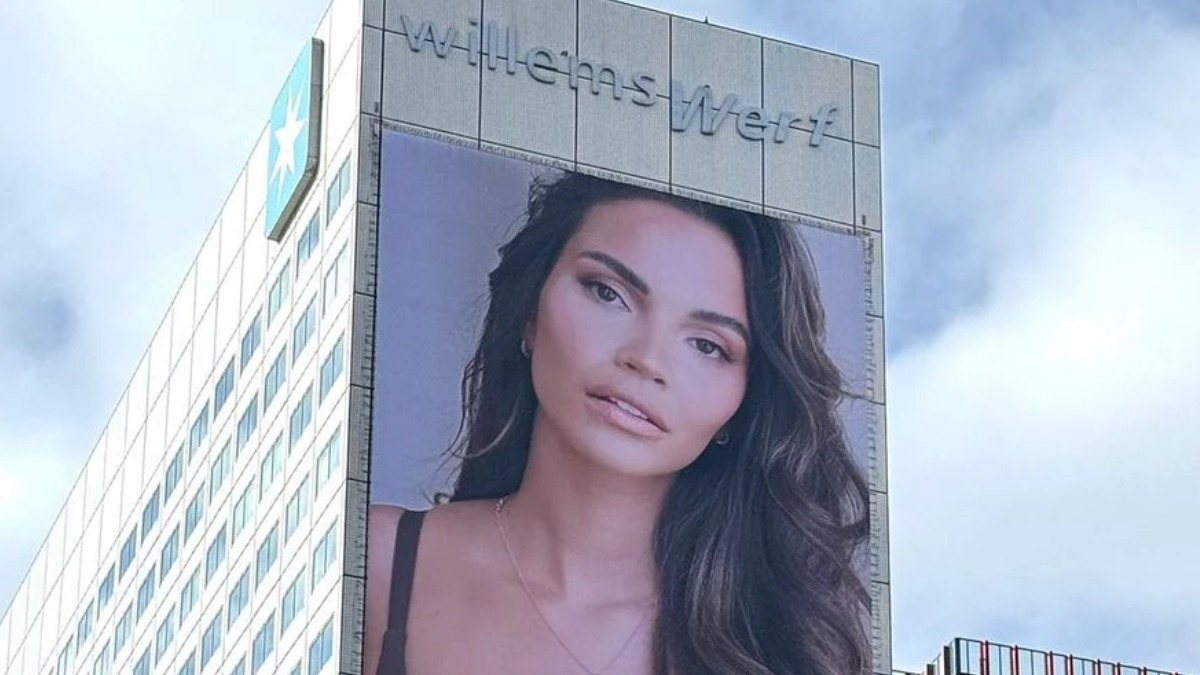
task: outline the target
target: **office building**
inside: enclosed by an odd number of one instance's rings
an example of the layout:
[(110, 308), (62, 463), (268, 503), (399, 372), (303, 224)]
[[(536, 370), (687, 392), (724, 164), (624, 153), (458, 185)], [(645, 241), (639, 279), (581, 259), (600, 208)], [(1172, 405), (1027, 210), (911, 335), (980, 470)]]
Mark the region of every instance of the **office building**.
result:
[(144, 354), (0, 624), (0, 674), (321, 674), (361, 672), (366, 515), (372, 459), (377, 346), (376, 283), (396, 262), (379, 255), (388, 205), (382, 156), (389, 133), (432, 140), (493, 156), (583, 172), (807, 223), (861, 253), (860, 286), (849, 291), (861, 304), (846, 314), (866, 338), (833, 349), (848, 365), (847, 433), (870, 474), (873, 524), (869, 566), (876, 673), (891, 673), (886, 471), (878, 66), (612, 0), (335, 0), (309, 40), (297, 35), (297, 58), (265, 120), (265, 126)]

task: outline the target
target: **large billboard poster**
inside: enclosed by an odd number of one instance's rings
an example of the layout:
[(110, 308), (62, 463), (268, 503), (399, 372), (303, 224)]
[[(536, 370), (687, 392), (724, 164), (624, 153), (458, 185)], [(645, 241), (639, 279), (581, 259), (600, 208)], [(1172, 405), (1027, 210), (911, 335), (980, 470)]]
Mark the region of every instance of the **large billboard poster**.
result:
[(450, 673), (614, 674), (857, 673), (870, 671), (866, 403), (846, 393), (864, 392), (867, 370), (866, 265), (863, 241), (851, 233), (791, 222), (385, 128), (381, 140), (364, 658), (367, 675)]

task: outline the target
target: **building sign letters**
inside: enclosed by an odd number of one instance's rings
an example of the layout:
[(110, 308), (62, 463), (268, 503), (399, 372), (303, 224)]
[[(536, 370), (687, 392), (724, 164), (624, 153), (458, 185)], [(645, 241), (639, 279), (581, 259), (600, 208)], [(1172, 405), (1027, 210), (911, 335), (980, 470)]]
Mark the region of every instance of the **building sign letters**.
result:
[[(534, 46), (522, 52), (517, 28), (509, 26), (502, 30), (496, 21), (489, 21), (482, 28), (477, 19), (471, 19), (466, 35), (465, 57), (469, 65), (477, 67), (482, 59), (493, 72), (502, 66), (510, 76), (523, 69), (533, 80), (552, 86), (565, 79), (571, 90), (579, 89), (581, 79), (586, 78), (592, 95), (600, 95), (607, 84), (615, 100), (622, 100), (628, 95), (632, 104), (645, 107), (656, 105), (660, 100), (660, 82), (654, 74), (643, 72), (626, 73), (610, 64), (598, 63), (565, 50), (558, 52), (542, 46)], [(670, 80), (671, 129), (680, 133), (697, 126), (701, 134), (714, 136), (731, 117), (738, 134), (749, 140), (769, 140), (783, 144), (795, 122), (810, 132), (809, 145), (819, 146), (826, 132), (836, 121), (841, 106), (830, 102), (808, 115), (789, 111), (768, 111), (761, 107), (741, 104), (736, 94), (727, 94), (719, 103), (710, 85), (702, 84), (690, 92), (682, 81)], [(459, 30), (452, 26), (440, 30), (429, 21), (417, 21), (406, 15), (400, 15), (401, 23), (409, 49), (420, 54), (428, 48), (439, 58), (449, 58), (453, 52), (463, 52)]]

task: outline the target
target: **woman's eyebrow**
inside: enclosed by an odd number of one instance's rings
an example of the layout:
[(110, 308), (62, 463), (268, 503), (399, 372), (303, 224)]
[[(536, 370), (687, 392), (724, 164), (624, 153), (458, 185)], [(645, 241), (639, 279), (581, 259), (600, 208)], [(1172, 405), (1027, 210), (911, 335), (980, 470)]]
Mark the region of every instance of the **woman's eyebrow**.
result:
[(751, 342), (748, 328), (740, 321), (730, 316), (707, 310), (695, 310), (688, 315), (695, 320), (727, 328), (739, 334), (747, 345)]
[(596, 250), (588, 250), (581, 253), (580, 257), (594, 260), (608, 267), (624, 281), (643, 295), (650, 295), (650, 288), (646, 281), (629, 267), (611, 255)]

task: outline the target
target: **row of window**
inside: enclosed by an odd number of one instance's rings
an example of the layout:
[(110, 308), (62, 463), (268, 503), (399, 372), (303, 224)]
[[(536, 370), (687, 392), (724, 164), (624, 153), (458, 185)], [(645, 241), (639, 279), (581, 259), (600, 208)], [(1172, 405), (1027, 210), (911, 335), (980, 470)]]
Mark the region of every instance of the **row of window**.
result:
[[(306, 263), (319, 248), (321, 233), (321, 212), (319, 206), (297, 237), (295, 258), (296, 268), (294, 275), (298, 278)], [(328, 188), (324, 221), (327, 226), (341, 206), (350, 188), (351, 157), (347, 157), (331, 180)], [(272, 325), (289, 296), (293, 275), (289, 259), (284, 264), (272, 283), (268, 293), (267, 314), (267, 325)], [(246, 348), (243, 344), (243, 367), (248, 358), (245, 354)], [(327, 273), (325, 282), (328, 282), (331, 274)], [(343, 255), (339, 254), (337, 261), (342, 261)], [(251, 328), (257, 328), (256, 321)], [(331, 272), (336, 272), (336, 265)]]
[[(168, 463), (161, 486), (156, 488), (143, 508), (139, 528), (135, 527), (122, 543), (117, 563), (111, 567), (100, 582), (96, 600), (88, 603), (59, 656), (57, 672), (64, 673), (69, 670), (76, 650), (82, 649), (91, 635), (95, 621), (114, 596), (116, 584), (124, 579), (136, 560), (139, 540), (147, 541), (157, 523), (160, 511), (170, 500), (183, 480), (184, 469), (206, 441), (211, 421), (223, 408), (233, 393), (236, 377), (236, 362), (244, 372), (262, 342), (262, 312), (260, 308), (243, 334), (238, 357), (230, 360), (215, 383), (211, 411), (207, 400), (191, 424), (187, 438)], [(228, 439), (210, 469), (208, 499), (211, 503), (232, 471), (232, 464), (258, 426), (258, 399), (254, 396), (239, 419), (233, 458)], [(322, 315), (345, 287), (347, 245), (343, 246), (327, 271), (322, 284)], [(339, 338), (322, 363), (319, 381), (318, 401), (322, 401), (343, 370), (343, 338)], [(303, 353), (316, 328), (316, 300), (314, 296), (293, 328), (292, 363)], [(277, 316), (288, 297), (291, 283), (290, 260), (286, 262), (271, 286), (267, 308), (267, 325)], [(327, 195), (326, 222), (337, 212), (350, 186), (350, 161), (347, 157), (331, 181)], [(320, 239), (320, 209), (297, 239), (297, 276), (318, 246)], [(263, 408), (268, 407), (286, 381), (286, 347), (278, 355), (264, 383)], [(311, 385), (293, 412), (289, 432), (289, 450), (308, 426), (312, 416)], [(178, 559), (181, 540), (178, 524), (163, 545), (158, 564), (158, 583), (163, 581)], [(186, 542), (202, 520), (204, 496), (200, 490), (186, 507), (181, 541)], [(138, 618), (154, 593), (154, 568), (138, 587)]]
[[(189, 653), (176, 671), (177, 675), (194, 675), (205, 670), (221, 646), (220, 611), (202, 637), (198, 668), (195, 649)], [(174, 626), (165, 622), (156, 635), (154, 644), (145, 648), (135, 663), (132, 670), (133, 675), (149, 675), (174, 641)], [(308, 646), (308, 675), (319, 675), (331, 661), (333, 651), (333, 620), (329, 619)], [(256, 674), (274, 651), (275, 641), (274, 612), (264, 622), (255, 636), (251, 651), (251, 675)], [(92, 675), (110, 675), (114, 657), (107, 643), (97, 655), (93, 664)], [(229, 671), (229, 675), (246, 675), (246, 660), (243, 656)], [(291, 675), (301, 675), (303, 671), (303, 661), (296, 664), (291, 671)], [(59, 673), (66, 671), (60, 664)]]
[[(172, 496), (181, 481), (184, 470), (184, 454), (181, 447), (169, 462), (161, 489), (155, 489), (143, 510), (139, 536), (144, 540), (149, 537), (157, 522), (161, 504)], [(321, 400), (342, 374), (344, 361), (344, 337), (339, 337), (320, 366), (319, 396)], [(257, 429), (259, 417), (258, 396), (253, 396), (238, 420), (234, 452), (239, 455)], [(293, 411), (289, 427), (289, 448), (294, 447), (312, 420), (312, 389), (310, 386)], [(234, 456), (230, 455), (229, 441), (225, 442), (209, 470), (209, 501), (217, 494), (233, 469)], [(138, 530), (132, 530), (121, 546), (117, 580), (123, 579), (137, 557), (138, 543)], [(197, 494), (188, 505), (185, 513), (184, 538), (190, 537), (203, 514), (203, 495)], [(189, 459), (208, 434), (208, 405), (204, 405), (201, 415), (192, 426)], [(100, 597), (100, 610), (113, 594), (115, 581), (111, 570), (101, 582)], [(271, 369), (264, 385), (264, 394), (274, 398), (283, 376), (275, 374)], [(82, 621), (91, 622), (90, 603)], [(178, 546), (178, 530), (172, 536)], [(307, 344), (308, 331), (306, 331), (303, 345)], [(275, 381), (275, 391), (271, 390), (271, 381)]]
[[(207, 493), (202, 483), (186, 506), (182, 528), (182, 541), (187, 541), (198, 527), (204, 515), (205, 497), (211, 503), (233, 469), (228, 440), (210, 467)], [(233, 539), (243, 529), (253, 513), (253, 500), (264, 496), (283, 468), (282, 433), (268, 450), (261, 464), (262, 472), (257, 492), (252, 481), (234, 506)], [(181, 528), (177, 524), (162, 546), (157, 569), (153, 567), (139, 585), (133, 621), (139, 620), (147, 610), (154, 596), (156, 585), (163, 583), (180, 555)], [(307, 475), (288, 501), (285, 513), (285, 542), (310, 510), (310, 491)], [(340, 426), (318, 454), (316, 490), (320, 489), (340, 464), (341, 446)], [(94, 620), (93, 605), (90, 601), (79, 621), (76, 633), (60, 653), (58, 672), (68, 672), (75, 647), (82, 648), (90, 636)], [(312, 419), (312, 389), (311, 385), (293, 411), (289, 427), (289, 451), (301, 438)], [(205, 580), (210, 580), (224, 560), (227, 547), (226, 530), (223, 524), (206, 551)], [(260, 549), (256, 575), (260, 581), (277, 556), (277, 527)], [(123, 577), (136, 557), (139, 530), (135, 528), (123, 543), (118, 570)], [(159, 492), (157, 488), (143, 512), (140, 532), (144, 540), (158, 520)], [(330, 363), (340, 363), (343, 340), (339, 339), (327, 357), (322, 372), (322, 395), (326, 390)], [(114, 570), (110, 569), (100, 586), (98, 601), (101, 609), (110, 601), (114, 590)], [(131, 629), (129, 611), (117, 625), (117, 644), (123, 644)], [(194, 579), (184, 587), (184, 604), (193, 603), (196, 593)], [(181, 471), (182, 448), (168, 467), (168, 476)]]
[[(174, 642), (177, 628), (198, 605), (203, 584), (210, 582), (216, 568), (225, 560), (225, 530), (223, 526), (206, 553), (204, 583), (200, 581), (200, 565), (196, 566), (181, 592), (178, 603), (170, 608), (156, 630), (151, 661), (149, 645), (135, 666), (134, 673), (145, 662), (146, 668), (156, 664)], [(313, 547), (310, 570), (302, 568), (285, 591), (280, 610), (281, 620), (279, 635), (288, 628), (305, 605), (307, 588), (316, 588), (337, 561), (337, 525), (335, 521)], [(203, 633), (201, 644), (201, 672), (221, 645), (222, 630), (231, 630), (253, 598), (250, 580), (251, 567), (247, 565), (230, 591), (227, 607), (219, 608)], [(134, 629), (154, 597), (154, 572), (152, 569), (139, 589), (136, 607), (127, 607), (118, 622), (112, 642), (101, 647), (94, 664), (93, 675), (106, 675), (113, 660), (128, 642)], [(258, 549), (253, 565), (255, 590), (260, 587), (278, 559), (278, 528), (277, 524)], [(256, 673), (262, 662), (272, 651), (276, 635), (273, 612), (256, 635), (252, 673)], [(67, 648), (60, 656), (57, 672), (61, 674), (71, 671), (70, 640)]]
[[(295, 324), (292, 335), (290, 360), (293, 364), (300, 358), (316, 331), (317, 324), (316, 301), (315, 296), (308, 304)], [(269, 407), (286, 382), (289, 367), (288, 348), (286, 342), (271, 363), (264, 378), (263, 391), (263, 408)], [(322, 385), (321, 398), (323, 398), (328, 386), (341, 372), (343, 360), (343, 338), (340, 337), (336, 344), (326, 356), (326, 361), (323, 365), (321, 381)], [(245, 412), (239, 423), (239, 442), (253, 430), (252, 424), (256, 424), (256, 401), (252, 401), (250, 405), (255, 406), (249, 419)], [(336, 372), (327, 373), (331, 369)]]
[[(313, 549), (311, 564), (311, 582), (304, 567), (293, 579), (283, 596), (279, 632), (285, 631), (304, 607), (307, 587), (316, 587), (337, 560), (337, 523), (329, 527)], [(171, 607), (155, 633), (152, 661), (149, 646), (135, 664), (134, 673), (145, 672), (160, 659), (174, 642), (176, 629), (198, 604), (201, 587), (198, 565), (182, 590), (178, 604)], [(108, 675), (113, 660), (129, 640), (134, 627), (148, 608), (155, 592), (155, 573), (153, 567), (139, 588), (135, 614), (132, 608), (127, 608), (118, 622), (113, 640), (101, 647), (94, 663), (93, 675)], [(278, 558), (278, 528), (277, 524), (258, 549), (254, 564), (256, 589), (261, 584)], [(249, 567), (234, 585), (229, 597), (227, 621), (230, 629), (250, 602)], [(274, 612), (255, 636), (251, 672), (255, 674), (273, 649), (275, 637), (274, 616)], [(202, 636), (200, 667), (202, 672), (221, 644), (223, 609), (219, 609)], [(225, 529), (223, 526), (207, 551), (204, 582), (210, 581), (216, 568), (225, 558)], [(318, 672), (331, 655), (331, 638), (324, 629), (310, 650), (310, 673)], [(320, 466), (330, 466), (339, 450), (339, 432), (323, 450), (317, 475), (328, 474)], [(56, 672), (61, 674), (72, 671), (73, 642), (69, 640), (60, 655)], [(194, 652), (180, 669), (180, 673), (194, 672)], [(288, 505), (288, 523), (295, 519), (297, 495)], [(307, 477), (296, 494), (307, 494)], [(86, 633), (80, 640), (80, 647), (86, 639)]]
[[(229, 360), (214, 388), (214, 417), (222, 409), (233, 392), (238, 364), (244, 373), (262, 343), (262, 311), (260, 308), (242, 335), (239, 357)], [(327, 314), (331, 303), (339, 297), (346, 284), (348, 245), (344, 246), (332, 262), (322, 282), (321, 304), (322, 314)], [(317, 330), (317, 295), (313, 296), (293, 326), (291, 362), (296, 362)], [(292, 279), (291, 261), (287, 260), (278, 272), (269, 289), (267, 304), (267, 324), (271, 325), (279, 315), (290, 294)], [(300, 236), (297, 252), (297, 276), (318, 242), (320, 234), (319, 219), (315, 218)], [(269, 371), (264, 406), (272, 399), (286, 378), (286, 362), (281, 351), (276, 357)], [(193, 428), (191, 447), (196, 448), (207, 432), (207, 405)]]

